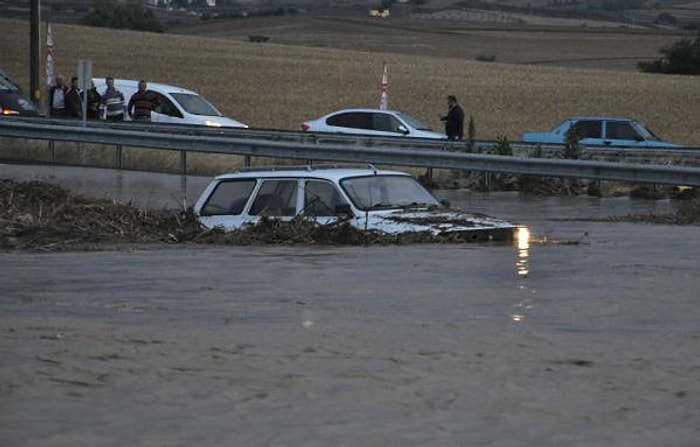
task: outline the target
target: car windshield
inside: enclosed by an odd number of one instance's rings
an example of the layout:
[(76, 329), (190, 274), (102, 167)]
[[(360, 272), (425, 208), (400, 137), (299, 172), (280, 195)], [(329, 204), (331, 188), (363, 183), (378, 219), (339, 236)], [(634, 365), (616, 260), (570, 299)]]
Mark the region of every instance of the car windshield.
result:
[(193, 115), (210, 116), (222, 116), (222, 114), (212, 105), (202, 97), (196, 94), (180, 93), (171, 93), (172, 97), (181, 105), (184, 110)]
[(645, 139), (645, 140), (656, 141), (661, 141), (661, 140), (653, 131), (643, 124), (641, 123), (637, 123), (638, 125), (638, 129)]
[(8, 80), (2, 77), (0, 77), (0, 91), (11, 93), (22, 93), (21, 91), (15, 84)]
[(351, 177), (341, 180), (340, 184), (357, 208), (364, 211), (378, 209), (402, 208), (414, 206), (440, 206), (439, 201), (419, 183), (413, 178), (409, 176), (385, 175), (375, 175), (363, 177)]
[(415, 129), (420, 130), (433, 131), (428, 125), (416, 118), (403, 112), (400, 112), (396, 115), (407, 123), (411, 127)]

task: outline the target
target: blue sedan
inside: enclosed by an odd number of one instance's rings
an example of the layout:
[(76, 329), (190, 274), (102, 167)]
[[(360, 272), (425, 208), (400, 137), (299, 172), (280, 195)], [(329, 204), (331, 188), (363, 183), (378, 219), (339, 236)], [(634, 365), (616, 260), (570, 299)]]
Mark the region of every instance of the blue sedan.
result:
[(662, 141), (649, 129), (643, 123), (627, 118), (605, 117), (588, 117), (576, 116), (568, 119), (558, 125), (551, 132), (544, 132), (524, 133), (521, 140), (526, 143), (553, 144), (565, 144), (566, 135), (571, 127), (576, 126), (582, 137), (580, 143), (585, 146), (596, 147), (636, 147), (659, 148), (679, 148), (684, 146)]

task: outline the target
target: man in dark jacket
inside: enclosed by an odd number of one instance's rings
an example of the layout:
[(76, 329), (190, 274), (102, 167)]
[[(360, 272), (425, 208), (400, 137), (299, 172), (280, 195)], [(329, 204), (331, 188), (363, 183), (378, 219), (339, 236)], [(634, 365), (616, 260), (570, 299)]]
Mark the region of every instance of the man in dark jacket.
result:
[(158, 105), (158, 97), (154, 92), (147, 90), (147, 83), (142, 80), (139, 83), (137, 92), (133, 94), (129, 101), (127, 109), (129, 114), (134, 121), (143, 121), (150, 122), (151, 118), (151, 111), (155, 109)]
[(448, 114), (440, 118), (445, 122), (445, 133), (450, 140), (460, 140), (463, 138), (464, 118), (464, 113), (457, 101), (456, 97), (452, 95), (447, 96), (448, 108)]
[(78, 86), (78, 77), (72, 77), (70, 86), (66, 92), (66, 98), (65, 102), (67, 114), (68, 118), (75, 118), (79, 119), (82, 118), (82, 102), (80, 92)]

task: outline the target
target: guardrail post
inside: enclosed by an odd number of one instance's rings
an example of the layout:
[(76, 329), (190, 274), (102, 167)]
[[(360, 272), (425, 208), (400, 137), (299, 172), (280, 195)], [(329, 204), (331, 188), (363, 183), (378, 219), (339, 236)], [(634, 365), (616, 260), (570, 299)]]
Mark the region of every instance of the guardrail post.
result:
[(181, 174), (186, 175), (187, 173), (187, 151), (185, 150), (181, 150), (180, 153), (180, 160)]
[(47, 148), (48, 150), (48, 161), (51, 163), (55, 163), (55, 142), (54, 140), (50, 140), (49, 139)]
[(122, 146), (117, 144), (116, 149), (115, 159), (116, 169), (117, 169), (121, 170), (123, 166), (122, 159)]
[(250, 168), (251, 166), (251, 156), (249, 155), (245, 155), (244, 158), (244, 165), (246, 168)]

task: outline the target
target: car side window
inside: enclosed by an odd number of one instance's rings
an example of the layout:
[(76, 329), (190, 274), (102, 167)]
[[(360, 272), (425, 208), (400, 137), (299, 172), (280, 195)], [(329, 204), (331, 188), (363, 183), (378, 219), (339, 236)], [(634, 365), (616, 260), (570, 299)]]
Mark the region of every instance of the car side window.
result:
[(160, 93), (156, 93), (158, 104), (158, 108), (155, 110), (159, 113), (178, 118), (183, 118), (182, 114), (172, 102), (166, 97)]
[(379, 131), (383, 131), (400, 133), (399, 127), (401, 124), (396, 118), (388, 114), (384, 113), (373, 113), (373, 129)]
[(262, 215), (271, 217), (284, 216), (294, 216), (296, 213), (296, 204), (298, 184), (298, 180), (284, 179), (272, 179), (270, 180), (264, 180), (259, 190), (252, 206), (249, 212), (250, 215)]
[(602, 121), (584, 120), (577, 122), (574, 126), (577, 128), (581, 138), (602, 138)]
[(241, 214), (256, 183), (254, 179), (223, 181), (218, 184), (201, 210), (200, 214), (205, 216), (210, 215), (236, 215)]
[(372, 114), (360, 112), (349, 112), (347, 113), (342, 113), (329, 117), (326, 121), (327, 124), (331, 126), (344, 127), (362, 129), (373, 129)]
[(625, 122), (606, 121), (606, 139), (633, 140), (640, 140), (644, 140), (630, 124)]
[(305, 185), (304, 208), (304, 214), (312, 216), (333, 216), (337, 215), (336, 210), (337, 206), (344, 203), (340, 194), (334, 185), (330, 182), (317, 180), (308, 180)]

